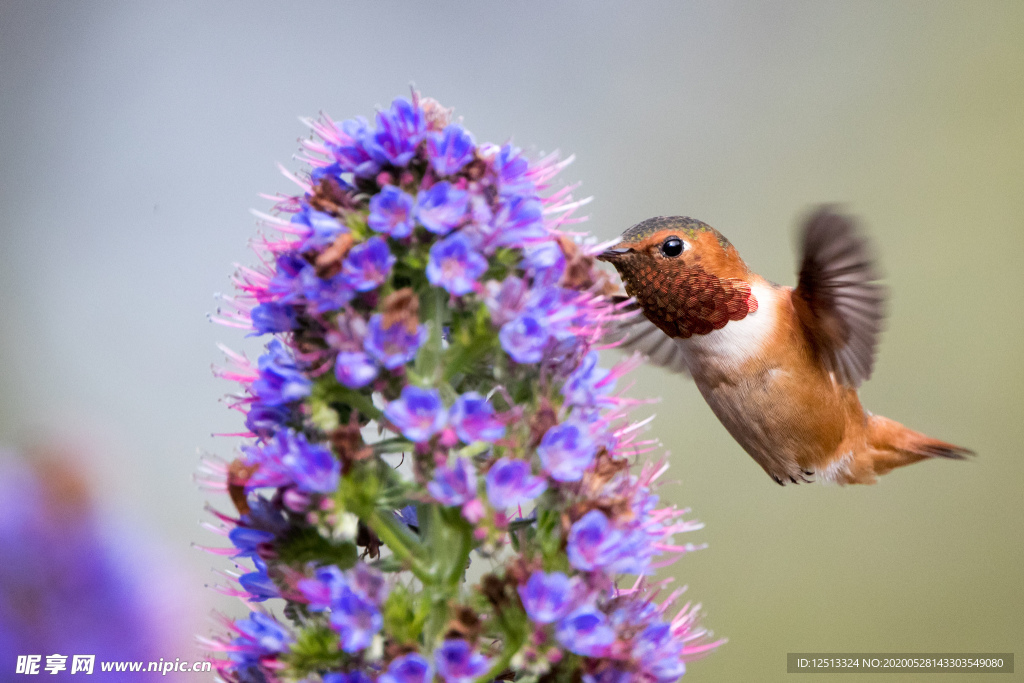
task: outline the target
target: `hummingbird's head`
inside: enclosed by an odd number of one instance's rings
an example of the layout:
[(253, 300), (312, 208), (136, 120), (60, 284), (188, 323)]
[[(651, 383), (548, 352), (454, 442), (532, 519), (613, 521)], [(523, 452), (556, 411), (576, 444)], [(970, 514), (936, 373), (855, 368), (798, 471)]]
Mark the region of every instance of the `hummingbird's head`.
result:
[(740, 307), (746, 316), (750, 273), (737, 251), (723, 235), (703, 222), (688, 217), (675, 216), (650, 218), (626, 230), (617, 245), (596, 257), (612, 264), (620, 274), (628, 294), (636, 299), (649, 319), (672, 337), (688, 337), (692, 334), (704, 334), (723, 326), (739, 312), (731, 310)]

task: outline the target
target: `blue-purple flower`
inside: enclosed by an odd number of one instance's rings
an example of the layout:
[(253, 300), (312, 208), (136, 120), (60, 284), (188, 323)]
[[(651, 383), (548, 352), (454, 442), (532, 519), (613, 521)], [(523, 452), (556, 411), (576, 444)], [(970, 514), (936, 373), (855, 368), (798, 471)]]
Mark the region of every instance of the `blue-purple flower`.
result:
[(442, 287), (452, 295), (460, 296), (473, 291), (476, 280), (487, 270), (488, 264), (487, 260), (473, 249), (469, 239), (463, 233), (455, 233), (436, 243), (430, 249), (426, 274), (429, 281), (433, 284)]
[(544, 351), (550, 339), (550, 332), (542, 323), (542, 319), (528, 312), (518, 316), (501, 327), (499, 334), (499, 340), (503, 350), (516, 362), (526, 364), (539, 362), (543, 357)]
[(578, 481), (595, 458), (597, 447), (585, 428), (578, 424), (567, 422), (550, 428), (543, 436), (537, 452), (545, 469), (553, 479), (563, 482)]
[(413, 442), (425, 442), (445, 427), (447, 420), (447, 413), (437, 389), (424, 389), (410, 385), (403, 388), (399, 399), (392, 401), (385, 409), (384, 414), (394, 427)]
[(249, 478), (247, 486), (253, 488), (268, 486), (277, 487), (293, 484), (301, 491), (326, 493), (334, 491), (339, 483), (340, 465), (329, 449), (318, 444), (310, 444), (304, 435), (290, 430), (282, 430), (261, 446), (242, 446), (248, 464), (260, 466)]
[(506, 458), (502, 458), (493, 464), (486, 476), (486, 487), (488, 499), (495, 508), (499, 510), (518, 505), (526, 501), (534, 499), (546, 490), (548, 484), (543, 479), (531, 474), (529, 464), (523, 461)]
[(364, 117), (343, 121), (340, 132), (343, 140), (337, 145), (329, 146), (340, 170), (344, 172), (351, 172), (356, 176), (362, 178), (371, 178), (379, 171), (379, 166), (366, 149), (371, 142), (373, 131)]
[(613, 527), (605, 514), (598, 510), (591, 510), (572, 525), (568, 536), (567, 553), (570, 564), (577, 569), (588, 571), (598, 570), (611, 564), (619, 558), (621, 550), (619, 546), (622, 538), (621, 532)]
[(375, 231), (384, 233), (396, 239), (408, 237), (412, 232), (414, 226), (413, 217), (414, 198), (397, 187), (387, 184), (381, 191), (370, 199), (368, 221), (368, 226)]
[(342, 273), (350, 286), (357, 291), (368, 291), (376, 288), (385, 282), (396, 259), (391, 253), (385, 240), (377, 235), (352, 248), (343, 263)]
[(388, 112), (377, 112), (377, 130), (366, 142), (366, 148), (370, 155), (379, 163), (389, 163), (398, 167), (404, 167), (411, 161), (416, 152), (416, 148), (426, 134), (426, 120), (421, 109), (404, 98), (399, 98), (394, 100)]
[(347, 387), (355, 389), (364, 387), (376, 378), (378, 374), (378, 367), (372, 362), (367, 354), (363, 352), (340, 352), (335, 362), (335, 376), (340, 383)]
[(478, 393), (472, 391), (461, 395), (455, 402), (450, 411), (449, 422), (454, 428), (460, 440), (464, 443), (469, 444), (478, 441), (484, 441), (492, 443), (502, 438), (505, 433), (505, 427), (496, 416), (493, 408), (487, 400)]
[(467, 503), (476, 497), (476, 478), (472, 464), (467, 458), (457, 457), (452, 467), (442, 466), (436, 468), (433, 479), (427, 485), (427, 489), (436, 500), (446, 506), (458, 506)]
[(285, 651), (294, 638), (288, 630), (269, 615), (254, 611), (250, 613), (248, 618), (235, 621), (234, 624), (240, 635), (233, 640), (230, 655), (233, 660), (241, 664), (255, 664), (264, 656), (280, 653)]
[(684, 642), (673, 635), (670, 625), (665, 623), (655, 623), (647, 626), (632, 642), (631, 658), (638, 664), (643, 672), (657, 683), (672, 683), (685, 674), (686, 668), (683, 658)]
[(522, 195), (533, 196), (536, 192), (536, 187), (528, 175), (529, 167), (528, 161), (520, 154), (520, 150), (509, 144), (505, 144), (498, 152), (493, 159), (493, 167), (497, 175), (499, 191), (502, 195)]
[(274, 339), (267, 346), (267, 352), (258, 359), (259, 377), (251, 385), (252, 390), (262, 404), (276, 406), (305, 398), (311, 392), (312, 382), (303, 373), (281, 341)]
[(524, 607), (531, 620), (540, 624), (552, 623), (562, 618), (572, 609), (575, 598), (576, 586), (570, 578), (561, 572), (546, 573), (541, 571), (534, 571), (527, 582), (517, 588)]
[(256, 557), (258, 548), (262, 544), (266, 544), (271, 542), (275, 539), (275, 535), (268, 531), (238, 526), (229, 532), (229, 539), (239, 552), (232, 556), (233, 558), (252, 557)]
[(321, 250), (333, 243), (340, 234), (349, 232), (337, 219), (328, 214), (306, 207), (303, 211), (295, 215), (291, 220), (292, 224), (299, 226), (305, 229), (300, 249), (301, 251), (312, 250)]
[(600, 657), (607, 654), (609, 647), (615, 640), (615, 632), (608, 623), (607, 617), (593, 606), (584, 606), (571, 613), (560, 621), (556, 628), (556, 638), (566, 647), (574, 653), (590, 657)]
[(268, 302), (254, 306), (250, 312), (250, 316), (254, 330), (254, 335), (291, 331), (297, 327), (297, 314), (295, 309), (292, 305), (273, 302)]
[(347, 278), (342, 273), (326, 279), (319, 277), (314, 267), (307, 264), (299, 274), (298, 279), (302, 294), (314, 312), (320, 314), (336, 310), (342, 307), (353, 299), (356, 292)]
[(429, 662), (418, 653), (411, 653), (394, 659), (388, 667), (387, 671), (378, 678), (378, 683), (431, 683), (432, 673)]
[(250, 406), (245, 420), (246, 428), (255, 435), (263, 439), (268, 439), (284, 426), (291, 417), (292, 412), (288, 406), (278, 405), (265, 405), (255, 400)]
[(466, 641), (462, 639), (447, 639), (434, 653), (434, 662), (437, 671), (446, 683), (469, 683), (487, 672), (490, 662), (481, 654), (473, 650), (472, 646)]
[(430, 189), (420, 191), (417, 197), (416, 204), (414, 209), (416, 218), (427, 230), (435, 234), (444, 235), (460, 225), (464, 220), (468, 203), (468, 195), (466, 191), (454, 188), (447, 180), (434, 184)]
[(341, 649), (349, 653), (354, 653), (366, 648), (371, 644), (373, 637), (383, 627), (383, 618), (377, 606), (373, 604), (349, 588), (344, 586), (339, 599), (332, 601), (330, 619), (331, 627), (339, 633)]
[(528, 290), (526, 282), (522, 279), (511, 274), (500, 283), (492, 280), (487, 282), (485, 302), (491, 315), (492, 322), (499, 327), (515, 319), (526, 307), (528, 296)]
[(569, 377), (563, 386), (562, 393), (570, 404), (585, 407), (594, 407), (598, 405), (603, 397), (609, 393), (614, 387), (614, 382), (608, 379), (610, 371), (606, 369), (598, 367), (598, 355), (596, 351), (590, 351), (583, 359), (577, 368)]
[(375, 313), (370, 319), (366, 336), (364, 340), (364, 349), (368, 353), (387, 369), (393, 370), (407, 363), (413, 359), (421, 345), (427, 340), (429, 333), (426, 325), (420, 325), (415, 332), (410, 333), (406, 326), (397, 321), (389, 327), (385, 328), (383, 324), (383, 316)]
[(493, 220), (496, 229), (494, 244), (498, 246), (519, 246), (544, 239), (548, 234), (544, 226), (540, 202), (535, 199), (518, 196), (510, 197), (508, 202), (500, 207)]
[(460, 126), (453, 124), (446, 127), (443, 132), (433, 134), (428, 137), (427, 148), (428, 157), (435, 172), (439, 176), (443, 177), (455, 174), (467, 163), (473, 158), (475, 146), (472, 136)]
[(255, 571), (241, 575), (238, 579), (240, 585), (245, 589), (248, 594), (247, 600), (254, 602), (261, 602), (271, 598), (276, 598), (281, 596), (280, 592), (268, 574), (268, 568), (264, 561), (257, 557), (253, 557)]
[(565, 255), (557, 242), (552, 240), (528, 244), (524, 249), (524, 260), (523, 264), (532, 275), (535, 286), (548, 287), (557, 285), (563, 274), (566, 266)]

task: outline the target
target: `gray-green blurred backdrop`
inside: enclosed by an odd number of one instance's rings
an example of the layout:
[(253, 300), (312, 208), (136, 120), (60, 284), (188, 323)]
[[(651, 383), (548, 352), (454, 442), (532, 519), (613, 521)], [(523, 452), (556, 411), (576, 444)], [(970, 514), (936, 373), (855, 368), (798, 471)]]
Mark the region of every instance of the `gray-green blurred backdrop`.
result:
[[(3, 1), (0, 14), (0, 442), (18, 447), (58, 438), (78, 444), (106, 513), (130, 519), (168, 547), (196, 593), (192, 630), (208, 635), (210, 607), (239, 611), (204, 588), (224, 562), (189, 548), (221, 540), (198, 528), (206, 498), (190, 481), (201, 450), (231, 457), (233, 442), (209, 434), (240, 430), (241, 420), (217, 401), (231, 387), (211, 377), (217, 341), (254, 351), (256, 343), (205, 321), (235, 262), (252, 262), (245, 242), (256, 230), (248, 208), (267, 208), (258, 192), (292, 191), (274, 164), (295, 168), (300, 115), (364, 116), (415, 86), (461, 114), (476, 138), (578, 156), (563, 178), (582, 182), (592, 232), (603, 239), (652, 214), (687, 214), (726, 233), (754, 269), (776, 282), (794, 283), (796, 218), (817, 202), (840, 202), (860, 217), (877, 246), (892, 294), (875, 376), (861, 391), (865, 406), (936, 436), (977, 450), (972, 462), (928, 462), (895, 472), (872, 487), (776, 486), (732, 441), (690, 383), (649, 368), (638, 372), (634, 395), (662, 397), (653, 431), (670, 451), (673, 468), (662, 497), (692, 508), (707, 527), (688, 538), (711, 546), (680, 561), (671, 572), (706, 609), (705, 623), (730, 643), (690, 668), (690, 681), (786, 681), (786, 652), (1024, 652), (1024, 403), (1022, 351), (1024, 267), (1024, 4), (1015, 1), (913, 2), (85, 2)], [(168, 577), (153, 575), (154, 592)]]

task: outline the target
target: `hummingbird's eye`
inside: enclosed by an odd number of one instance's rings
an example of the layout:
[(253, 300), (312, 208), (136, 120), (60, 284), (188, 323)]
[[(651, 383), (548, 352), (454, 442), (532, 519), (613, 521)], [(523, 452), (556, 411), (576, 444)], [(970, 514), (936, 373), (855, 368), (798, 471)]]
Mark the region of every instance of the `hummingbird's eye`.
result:
[(661, 249), (662, 254), (668, 257), (677, 257), (684, 251), (684, 244), (682, 240), (676, 237), (670, 237), (663, 242)]

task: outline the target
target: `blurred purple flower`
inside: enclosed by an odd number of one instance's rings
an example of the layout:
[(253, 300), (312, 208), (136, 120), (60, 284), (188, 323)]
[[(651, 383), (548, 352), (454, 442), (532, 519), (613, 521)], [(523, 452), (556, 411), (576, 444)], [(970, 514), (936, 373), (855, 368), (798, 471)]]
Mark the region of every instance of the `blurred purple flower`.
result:
[(495, 416), (494, 409), (486, 399), (478, 393), (471, 391), (459, 396), (454, 403), (450, 412), (449, 422), (454, 428), (459, 438), (463, 443), (470, 444), (477, 441), (484, 441), (492, 443), (502, 438), (505, 433), (505, 427)]
[(606, 616), (595, 608), (591, 606), (585, 606), (575, 611), (561, 620), (556, 627), (556, 639), (574, 653), (590, 657), (601, 657), (607, 654), (609, 647), (615, 640), (615, 632), (608, 624)]
[(574, 583), (568, 576), (560, 572), (547, 573), (540, 571), (535, 571), (530, 577), (526, 584), (518, 587), (518, 592), (528, 615), (532, 621), (541, 624), (551, 623), (564, 617), (572, 608), (575, 596)]
[(431, 284), (442, 287), (452, 295), (459, 296), (472, 292), (475, 281), (488, 269), (488, 261), (473, 249), (469, 239), (463, 233), (455, 233), (436, 243), (430, 249), (426, 275)]
[(548, 236), (543, 223), (541, 203), (535, 199), (518, 196), (513, 196), (504, 204), (500, 207), (493, 220), (496, 231), (493, 243), (498, 246), (520, 247), (533, 241), (538, 241)]
[(502, 348), (516, 362), (526, 364), (539, 362), (543, 357), (543, 353), (550, 338), (549, 332), (538, 317), (527, 312), (504, 324), (500, 329), (499, 338)]
[(452, 467), (442, 466), (435, 469), (433, 480), (427, 483), (427, 489), (434, 498), (444, 505), (449, 506), (463, 505), (476, 497), (476, 478), (472, 464), (467, 458), (457, 457)]
[(366, 142), (366, 148), (373, 159), (382, 164), (389, 163), (398, 167), (404, 167), (411, 161), (416, 152), (416, 148), (426, 133), (426, 120), (421, 109), (404, 98), (398, 98), (393, 101), (389, 111), (377, 113), (377, 130)]
[(250, 316), (254, 330), (250, 336), (256, 336), (264, 334), (291, 331), (297, 326), (297, 313), (292, 305), (282, 303), (268, 302), (254, 306), (250, 312)]
[(364, 117), (343, 121), (340, 131), (342, 140), (338, 145), (329, 147), (341, 170), (345, 172), (352, 172), (356, 177), (369, 178), (377, 174), (379, 166), (367, 150), (367, 144), (370, 143), (373, 131)]
[(385, 240), (377, 235), (352, 248), (343, 262), (342, 273), (351, 287), (360, 292), (369, 291), (376, 288), (385, 282), (396, 259), (391, 253)]
[(443, 177), (455, 174), (474, 157), (475, 145), (472, 136), (457, 125), (453, 124), (446, 127), (443, 132), (433, 134), (428, 137), (427, 148), (428, 157), (437, 175)]
[(468, 193), (463, 190), (456, 189), (446, 180), (433, 185), (430, 189), (418, 192), (414, 211), (416, 218), (427, 230), (436, 234), (443, 235), (460, 225), (465, 218), (468, 201)]
[(602, 397), (608, 394), (614, 387), (614, 381), (608, 379), (611, 370), (598, 367), (597, 364), (599, 359), (597, 351), (589, 351), (577, 368), (569, 377), (563, 386), (562, 393), (570, 404), (585, 407), (594, 407), (598, 405)]
[(370, 210), (368, 218), (368, 226), (375, 231), (387, 234), (393, 238), (398, 239), (405, 238), (412, 234), (414, 224), (412, 215), (414, 203), (414, 198), (400, 189), (392, 185), (385, 185), (379, 194), (374, 195), (369, 202)]
[(252, 557), (256, 557), (258, 546), (262, 544), (270, 543), (275, 539), (275, 535), (268, 531), (239, 526), (232, 529), (229, 533), (229, 539), (239, 552), (232, 556), (233, 558)]
[(245, 420), (246, 428), (254, 434), (263, 439), (268, 439), (285, 425), (293, 412), (286, 406), (269, 406), (256, 401), (251, 403)]
[(340, 352), (335, 362), (335, 376), (340, 383), (349, 388), (358, 389), (364, 387), (376, 378), (378, 374), (378, 369), (365, 352)]
[(292, 217), (291, 223), (306, 229), (302, 236), (302, 241), (298, 251), (304, 252), (308, 250), (321, 250), (333, 243), (340, 234), (347, 233), (348, 229), (343, 226), (331, 215), (312, 209), (307, 206), (299, 213)]
[(264, 561), (257, 557), (252, 557), (256, 571), (241, 575), (238, 580), (243, 589), (247, 591), (249, 595), (247, 599), (251, 602), (261, 602), (267, 599), (282, 597), (279, 590), (267, 573), (268, 568)]
[(564, 272), (566, 264), (564, 254), (557, 242), (552, 240), (527, 245), (524, 249), (524, 256), (523, 265), (532, 276), (534, 286), (541, 286), (545, 287), (557, 285)]
[(497, 175), (499, 192), (503, 195), (524, 195), (533, 196), (536, 192), (536, 187), (527, 174), (529, 167), (528, 160), (520, 155), (520, 150), (507, 143), (498, 151), (492, 162), (494, 170)]
[(429, 662), (420, 655), (415, 653), (411, 653), (394, 659), (388, 667), (387, 671), (378, 678), (378, 683), (430, 683), (433, 676)]
[(334, 491), (338, 484), (340, 473), (340, 464), (328, 448), (318, 444), (310, 444), (304, 435), (290, 430), (282, 430), (264, 444), (256, 446), (241, 446), (247, 464), (260, 466), (248, 479), (247, 488), (278, 487), (294, 483), (301, 491), (326, 493)]
[[(249, 665), (256, 665), (265, 657), (285, 652), (294, 638), (286, 628), (269, 615), (253, 611), (248, 618), (235, 621), (234, 625), (240, 635), (232, 640), (228, 656), (242, 667)], [(256, 675), (263, 675), (257, 671)]]
[(404, 325), (399, 323), (392, 324), (389, 328), (383, 328), (383, 316), (375, 313), (370, 319), (367, 334), (364, 340), (364, 349), (387, 369), (394, 370), (415, 358), (418, 349), (428, 338), (428, 328), (421, 324), (415, 333), (410, 333)]
[(524, 280), (511, 274), (500, 283), (492, 280), (486, 283), (486, 295), (485, 302), (491, 315), (492, 322), (499, 327), (515, 319), (526, 306), (528, 291), (527, 286)]
[(312, 265), (307, 264), (299, 275), (299, 281), (303, 295), (315, 313), (320, 314), (339, 309), (353, 299), (355, 295), (355, 291), (346, 277), (340, 273), (328, 279), (324, 279), (318, 276), (315, 269)]
[(330, 626), (339, 633), (341, 641), (341, 650), (350, 653), (354, 653), (364, 649), (370, 645), (374, 636), (383, 627), (383, 617), (376, 606), (346, 586), (342, 589), (342, 593), (339, 599), (331, 601)]
[(577, 424), (568, 422), (551, 427), (545, 434), (536, 450), (545, 469), (553, 479), (562, 482), (578, 481), (593, 461), (597, 451), (597, 446), (584, 428)]
[(622, 536), (621, 532), (613, 528), (606, 515), (598, 510), (591, 510), (572, 525), (569, 533), (566, 552), (571, 565), (575, 568), (585, 571), (593, 571), (609, 565), (619, 557), (620, 551), (619, 546)]
[(416, 443), (426, 441), (445, 427), (447, 420), (447, 414), (437, 389), (424, 389), (407, 384), (401, 391), (400, 398), (390, 402), (383, 412), (386, 418), (405, 436)]
[(486, 476), (486, 487), (488, 499), (496, 509), (501, 510), (518, 505), (526, 501), (534, 499), (547, 489), (547, 481), (531, 474), (529, 464), (525, 461), (502, 458), (492, 465)]
[(469, 683), (487, 672), (491, 662), (481, 654), (475, 651), (467, 641), (460, 639), (447, 639), (434, 653), (434, 661), (437, 671), (446, 683)]
[(646, 677), (658, 683), (673, 683), (687, 672), (683, 658), (685, 642), (674, 635), (669, 624), (663, 623), (655, 623), (648, 626), (633, 640), (631, 658), (638, 663)]
[(280, 340), (274, 339), (267, 346), (267, 352), (258, 359), (259, 378), (252, 383), (251, 388), (262, 404), (275, 406), (302, 399), (309, 395), (312, 385), (311, 381), (304, 376), (294, 359)]

